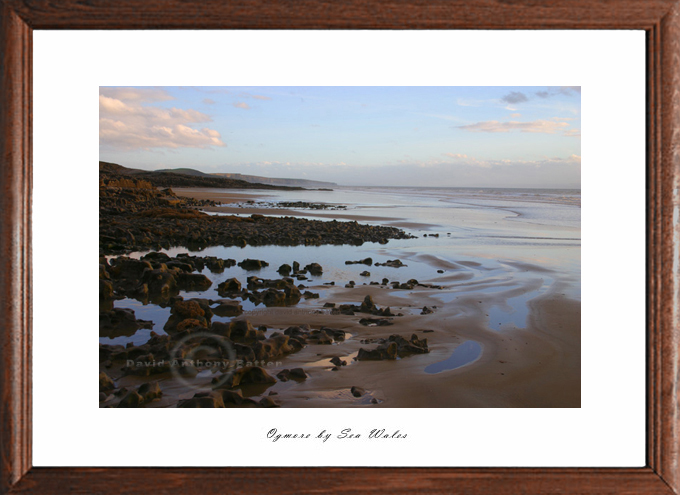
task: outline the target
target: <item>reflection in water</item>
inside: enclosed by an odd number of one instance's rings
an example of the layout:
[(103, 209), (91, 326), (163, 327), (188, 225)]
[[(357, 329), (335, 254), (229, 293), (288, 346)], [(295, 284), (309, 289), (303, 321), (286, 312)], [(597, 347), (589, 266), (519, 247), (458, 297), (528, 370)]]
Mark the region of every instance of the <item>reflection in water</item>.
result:
[(456, 347), (449, 358), (443, 361), (429, 365), (424, 370), (426, 373), (433, 374), (456, 369), (469, 364), (475, 361), (481, 356), (482, 350), (481, 344), (475, 341), (469, 340)]

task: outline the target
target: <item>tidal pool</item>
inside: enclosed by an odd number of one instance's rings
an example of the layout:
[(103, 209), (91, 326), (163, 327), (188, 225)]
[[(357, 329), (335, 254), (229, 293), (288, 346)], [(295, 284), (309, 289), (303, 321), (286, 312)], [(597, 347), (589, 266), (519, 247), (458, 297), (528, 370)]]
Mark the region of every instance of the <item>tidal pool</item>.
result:
[(424, 371), (429, 374), (433, 374), (457, 369), (472, 363), (478, 359), (482, 353), (482, 348), (481, 344), (475, 341), (469, 340), (464, 342), (454, 349), (450, 357), (443, 361), (427, 366)]

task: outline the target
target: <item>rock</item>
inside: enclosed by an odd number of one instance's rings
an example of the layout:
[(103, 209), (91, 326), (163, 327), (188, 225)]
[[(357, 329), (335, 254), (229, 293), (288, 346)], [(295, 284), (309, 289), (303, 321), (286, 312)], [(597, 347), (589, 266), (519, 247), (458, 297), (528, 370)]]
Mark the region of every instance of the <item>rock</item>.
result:
[(100, 392), (99, 395), (99, 402), (101, 402), (105, 401), (108, 397), (108, 395), (104, 392)]
[(351, 392), (354, 397), (359, 397), (363, 396), (366, 392), (363, 388), (355, 386), (352, 386), (351, 388)]
[(383, 278), (382, 281), (382, 285), (387, 285), (389, 284), (389, 280), (387, 278)]
[(334, 341), (333, 335), (331, 333), (324, 330), (320, 330), (318, 331), (314, 331), (310, 337), (310, 340), (313, 340), (315, 344), (324, 345), (331, 345)]
[(110, 261), (112, 264), (108, 271), (113, 278), (117, 278), (139, 280), (146, 270), (152, 270), (151, 264), (147, 261), (124, 258), (117, 258)]
[(444, 273), (444, 270), (440, 269), (436, 271), (438, 272), (436, 273)]
[(195, 394), (193, 398), (180, 401), (177, 406), (179, 408), (224, 408), (225, 406), (220, 392), (201, 392)]
[(216, 307), (211, 308), (212, 312), (216, 315), (222, 317), (226, 317), (242, 315), (243, 311), (241, 304), (237, 301), (225, 300), (221, 300)]
[(267, 373), (263, 368), (252, 366), (237, 369), (223, 375), (216, 381), (215, 388), (233, 388), (241, 385), (254, 384), (271, 384), (276, 383), (276, 379)]
[(347, 365), (347, 362), (339, 357), (338, 356), (334, 356), (336, 357), (331, 358), (330, 362), (335, 365), (338, 366), (343, 366)]
[(140, 386), (137, 391), (140, 396), (142, 397), (144, 402), (149, 402), (162, 396), (162, 392), (158, 382), (156, 380), (155, 382), (145, 383)]
[(370, 295), (366, 295), (360, 307), (360, 312), (369, 313), (371, 313), (377, 309), (375, 305), (371, 296)]
[[(173, 330), (180, 332), (185, 332), (183, 331), (199, 328), (208, 328), (204, 320), (192, 319), (193, 318), (188, 318), (181, 321), (175, 326)], [(166, 330), (170, 331), (170, 327)]]
[(99, 283), (99, 297), (100, 301), (108, 300), (112, 299), (114, 294), (113, 291), (113, 285), (110, 281), (106, 280), (100, 278)]
[(153, 327), (154, 323), (150, 321), (136, 319), (134, 310), (126, 308), (114, 308), (110, 311), (102, 311), (99, 315), (99, 320), (100, 336), (114, 337), (119, 336), (129, 336), (134, 335), (138, 329), (143, 328), (149, 329)]
[(198, 300), (192, 300), (188, 301), (178, 300), (172, 306), (171, 311), (171, 315), (164, 326), (164, 330), (169, 333), (178, 332), (199, 326), (207, 328), (211, 321), (206, 317), (212, 315), (206, 313), (207, 302), (204, 309)]
[(173, 273), (170, 272), (166, 269), (161, 268), (159, 269), (149, 270), (145, 271), (140, 282), (147, 286), (150, 295), (169, 297), (177, 291), (177, 283)]
[(204, 291), (210, 288), (212, 281), (206, 276), (202, 274), (183, 273), (179, 273), (176, 277), (178, 289), (186, 291)]
[(140, 394), (135, 391), (130, 391), (125, 396), (119, 403), (117, 407), (120, 408), (135, 408), (140, 406), (144, 402), (143, 398)]
[(262, 260), (249, 259), (245, 259), (237, 265), (245, 270), (258, 270), (269, 265), (268, 263)]
[(230, 337), (230, 324), (216, 321), (211, 324), (210, 330), (213, 334), (228, 338)]
[(246, 342), (253, 341), (257, 339), (258, 333), (252, 325), (249, 320), (238, 320), (230, 322), (229, 328), (230, 338), (233, 340), (237, 340)]
[(321, 265), (317, 263), (312, 263), (305, 266), (305, 270), (308, 270), (311, 274), (315, 276), (319, 276), (323, 274), (323, 269)]
[(141, 257), (141, 260), (145, 260), (156, 261), (164, 262), (170, 260), (171, 258), (166, 253), (158, 252), (151, 252)]
[(244, 399), (240, 390), (221, 390), (223, 402), (225, 407), (235, 407), (239, 406), (243, 403)]
[(112, 379), (104, 372), (100, 372), (99, 377), (99, 392), (108, 392), (114, 389), (115, 385)]
[(369, 257), (362, 260), (356, 261), (345, 261), (346, 266), (347, 265), (356, 264), (364, 264), (370, 266), (374, 263), (373, 262), (372, 258)]
[(169, 269), (173, 269), (178, 272), (190, 273), (194, 270), (194, 266), (189, 263), (178, 261), (172, 261), (165, 263), (165, 266)]
[(288, 345), (290, 337), (287, 335), (278, 334), (272, 336), (268, 339), (256, 342), (252, 347), (256, 360), (263, 362), (268, 360), (275, 359), (281, 355), (288, 354), (297, 349)]
[(282, 264), (278, 269), (277, 272), (282, 275), (284, 276), (288, 276), (291, 273), (292, 269), (290, 265), (286, 264)]
[(396, 260), (387, 260), (387, 262), (380, 264), (382, 263), (376, 263), (375, 266), (380, 266), (395, 267), (395, 268), (407, 266), (408, 265), (403, 264), (399, 259), (394, 259)]
[(336, 304), (334, 303), (326, 302), (323, 307), (326, 308), (335, 308)]
[(406, 340), (405, 338), (395, 334), (388, 337), (387, 342), (393, 342), (397, 344), (398, 348), (398, 355), (401, 357), (412, 354), (418, 354), (429, 353), (427, 339), (419, 339), (415, 333), (410, 338), (410, 340)]
[(297, 380), (305, 380), (307, 377), (307, 375), (302, 368), (294, 368), (290, 370), (290, 377)]
[(364, 271), (360, 273), (360, 276), (369, 277), (371, 276), (371, 273), (367, 271)]
[(224, 269), (235, 265), (236, 261), (232, 259), (228, 259), (226, 260), (214, 257), (205, 257), (205, 263), (206, 265), (212, 273), (222, 273)]
[(373, 350), (366, 350), (360, 347), (357, 357), (357, 361), (368, 360), (386, 360), (384, 359), (394, 360), (397, 358), (398, 346), (395, 342), (381, 344)]
[(372, 398), (370, 402), (372, 403), (370, 404), (378, 404), (378, 400), (376, 398)]
[(286, 294), (282, 291), (270, 288), (263, 292), (262, 297), (262, 302), (268, 307), (286, 306)]
[(346, 332), (343, 330), (335, 329), (327, 327), (322, 327), (321, 330), (325, 332), (329, 335), (336, 341), (344, 341), (346, 337)]
[(434, 311), (426, 306), (424, 306), (420, 314), (423, 315), (430, 314), (434, 313)]
[(240, 282), (235, 278), (231, 278), (221, 283), (217, 287), (217, 291), (220, 296), (224, 296), (230, 294), (240, 292), (242, 287)]

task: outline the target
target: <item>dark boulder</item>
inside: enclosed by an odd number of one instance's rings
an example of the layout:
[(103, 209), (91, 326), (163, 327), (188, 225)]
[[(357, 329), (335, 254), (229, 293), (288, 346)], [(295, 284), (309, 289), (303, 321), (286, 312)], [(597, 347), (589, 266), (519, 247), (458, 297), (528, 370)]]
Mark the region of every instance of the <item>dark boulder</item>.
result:
[(211, 308), (212, 312), (216, 315), (222, 317), (226, 317), (242, 315), (243, 311), (241, 304), (237, 301), (227, 300), (219, 300), (217, 306)]
[(366, 392), (363, 388), (355, 386), (354, 386), (352, 387), (351, 388), (351, 392), (354, 397), (359, 397), (363, 396)]
[(224, 408), (225, 406), (222, 398), (222, 394), (218, 392), (200, 392), (195, 394), (193, 398), (180, 401), (177, 406), (179, 408)]
[(372, 297), (370, 295), (366, 295), (360, 307), (359, 311), (362, 312), (367, 313), (371, 313), (377, 309), (376, 306), (373, 301)]
[(323, 269), (321, 265), (317, 263), (312, 263), (305, 266), (305, 270), (308, 270), (311, 275), (318, 276), (322, 275), (323, 271)]
[(356, 261), (345, 261), (346, 266), (347, 265), (356, 264), (364, 264), (370, 266), (374, 263), (373, 262), (372, 258), (369, 257), (362, 260)]
[(154, 380), (154, 382), (145, 383), (140, 386), (137, 391), (139, 395), (143, 397), (144, 402), (149, 402), (162, 396), (162, 392), (158, 382)]
[(278, 268), (277, 272), (282, 275), (287, 276), (291, 274), (292, 268), (289, 264), (283, 264)]
[(180, 273), (176, 277), (177, 285), (180, 290), (189, 291), (204, 291), (210, 288), (212, 281), (206, 276), (202, 274)]
[(370, 360), (393, 360), (397, 359), (398, 353), (398, 345), (394, 342), (381, 344), (372, 350), (366, 350), (360, 347), (357, 357), (357, 361)]
[(115, 385), (112, 379), (104, 372), (100, 372), (99, 377), (99, 392), (109, 392), (115, 388)]
[(142, 396), (138, 392), (134, 391), (130, 391), (125, 396), (119, 403), (117, 407), (120, 408), (134, 408), (139, 407), (143, 404), (144, 400)]
[(230, 294), (237, 293), (241, 291), (241, 283), (235, 278), (231, 278), (221, 283), (217, 287), (217, 291), (220, 296), (224, 296)]
[(249, 259), (244, 259), (242, 262), (238, 263), (238, 266), (245, 270), (257, 270), (270, 265), (265, 261), (261, 260)]

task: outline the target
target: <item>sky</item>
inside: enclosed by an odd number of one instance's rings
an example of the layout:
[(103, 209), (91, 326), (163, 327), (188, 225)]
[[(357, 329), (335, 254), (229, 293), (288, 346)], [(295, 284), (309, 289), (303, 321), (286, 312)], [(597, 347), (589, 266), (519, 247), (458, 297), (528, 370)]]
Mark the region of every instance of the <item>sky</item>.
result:
[(188, 167), (208, 173), (225, 172), (270, 177), (320, 180), (345, 185), (385, 186), (580, 188), (581, 142), (581, 87), (349, 87), (99, 87), (99, 132), (100, 160), (147, 170)]

